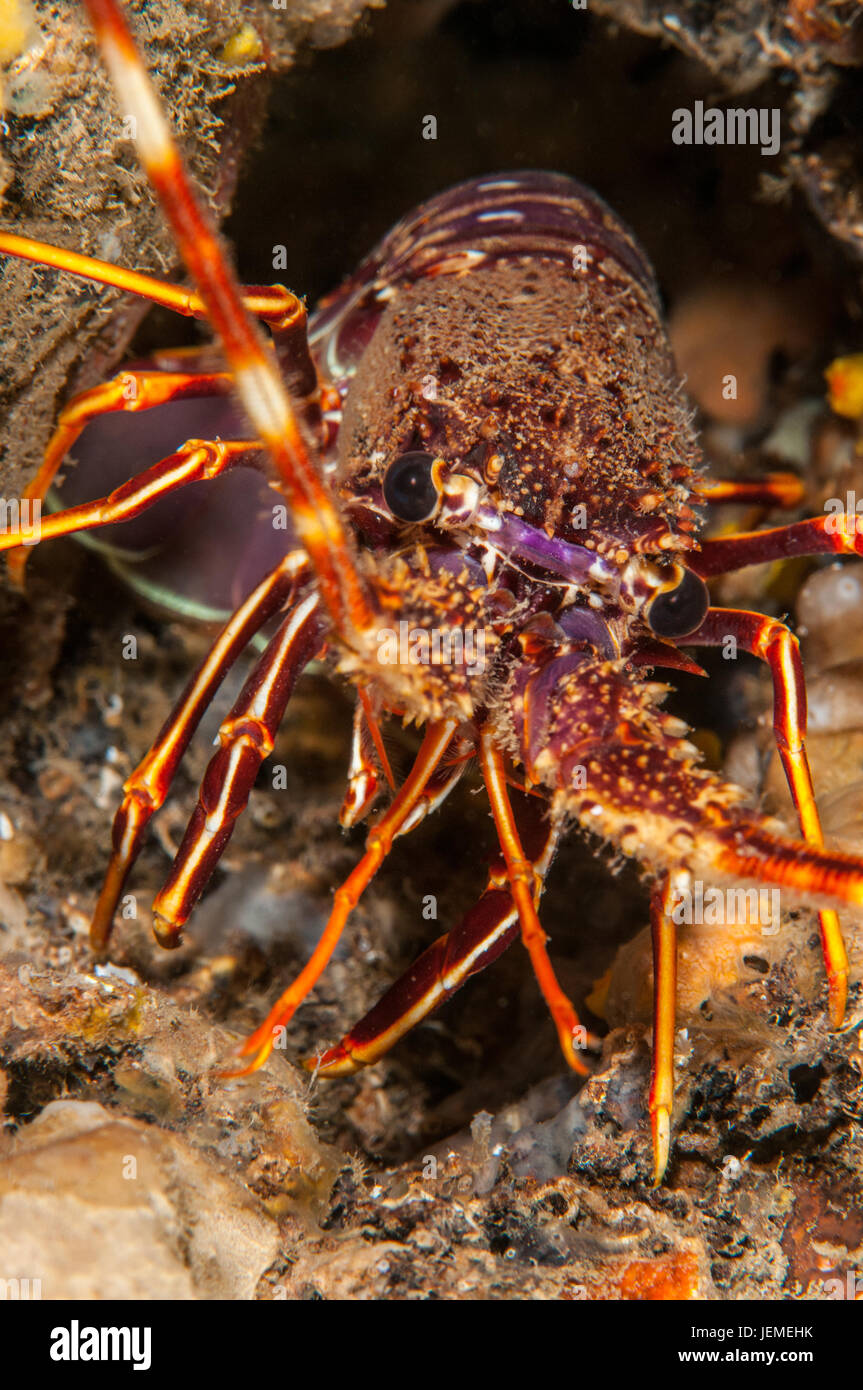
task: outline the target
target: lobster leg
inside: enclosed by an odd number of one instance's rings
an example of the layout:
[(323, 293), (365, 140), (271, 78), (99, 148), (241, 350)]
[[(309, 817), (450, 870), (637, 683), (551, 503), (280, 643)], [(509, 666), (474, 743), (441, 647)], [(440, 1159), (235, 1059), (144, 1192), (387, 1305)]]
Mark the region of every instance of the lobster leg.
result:
[(155, 743), (124, 785), (124, 798), (114, 818), (112, 837), (113, 851), (91, 924), (90, 939), (93, 949), (102, 953), (107, 946), (115, 911), (129, 872), (139, 852), (148, 823), (167, 796), (174, 775), (201, 718), (231, 665), (256, 632), (288, 602), (293, 588), (307, 576), (310, 566), (303, 551), (289, 553), (249, 596), (224, 627), (211, 650), (190, 681), (180, 701), (164, 725)]
[[(721, 645), (730, 635), (746, 651), (762, 659), (769, 666), (774, 686), (774, 733), (804, 839), (809, 845), (822, 846), (824, 842), (805, 746), (807, 715), (805, 682), (797, 639), (784, 623), (759, 614), (740, 610), (710, 609), (701, 627), (686, 641), (699, 646)], [(835, 1029), (840, 1027), (845, 1014), (848, 982), (848, 961), (837, 914), (832, 908), (819, 912), (820, 933), (828, 981), (831, 1020)]]
[[(381, 789), (381, 771), (391, 790), (395, 791), (395, 783), (376, 715), (369, 694), (360, 687), (354, 711), (352, 744), (347, 789), (339, 816), (340, 824), (348, 830), (365, 818)], [(441, 779), (445, 784), (445, 796), (461, 775), (464, 764), (475, 753), (471, 742), (457, 773), (453, 776), (448, 762)], [(411, 822), (399, 833), (406, 833), (431, 809), (435, 809), (444, 796), (436, 797), (432, 806), (428, 791), (420, 804), (425, 808), (419, 816), (420, 806)]]
[[(0, 232), (0, 253), (48, 266), (102, 285), (118, 289), (187, 317), (206, 320), (207, 312), (201, 297), (195, 292), (148, 275), (47, 243), (10, 233)], [(241, 298), (245, 310), (269, 325), (280, 363), (297, 381), (298, 390), (304, 395), (313, 390), (316, 383), (316, 370), (308, 344), (306, 308), (302, 301), (281, 285), (242, 287)]]
[(235, 387), (254, 430), (267, 447), (292, 513), (300, 542), (308, 552), (318, 576), (322, 597), (338, 633), (349, 644), (362, 651), (369, 644), (375, 619), (367, 585), (360, 572), (352, 544), (338, 508), (310, 456), (301, 427), (273, 355), (260, 330), (246, 312), (239, 287), (222, 248), (195, 193), (171, 135), (156, 94), (116, 0), (87, 0), (87, 10), (124, 111), (134, 117), (140, 157), (174, 232), (177, 245), (198, 290), (208, 318), (218, 334), (234, 376)]
[[(187, 317), (206, 319), (208, 314), (198, 293), (154, 277), (26, 237), (0, 232), (0, 253), (50, 266), (99, 284), (119, 289)], [(292, 391), (303, 400), (303, 412), (308, 423), (317, 425), (320, 419), (317, 369), (309, 346), (306, 309), (303, 302), (283, 286), (277, 285), (243, 287), (241, 297), (245, 310), (268, 325), (271, 331), (276, 358), (289, 381)], [(191, 360), (213, 354), (212, 349), (176, 349), (169, 356), (182, 357), (185, 351)]]
[(354, 711), (352, 743), (347, 789), (339, 817), (342, 828), (349, 829), (364, 819), (381, 790), (381, 770), (383, 770), (391, 788), (395, 787), (378, 729), (365, 692), (359, 691)]
[(409, 820), (425, 794), (427, 785), (440, 764), (457, 728), (455, 720), (442, 720), (429, 725), (412, 770), (394, 801), (372, 829), (367, 840), (366, 852), (343, 884), (336, 890), (332, 911), (319, 941), (308, 963), (272, 1008), (266, 1019), (241, 1047), (240, 1055), (253, 1057), (248, 1064), (224, 1074), (231, 1076), (247, 1074), (263, 1065), (273, 1048), (277, 1037), (314, 985), (329, 961), (351, 912), (392, 846), (393, 841)]
[(653, 1042), (652, 1070), (649, 1103), (654, 1160), (654, 1185), (659, 1185), (664, 1175), (670, 1151), (670, 1123), (674, 1090), (674, 1047), (677, 965), (677, 938), (671, 910), (679, 892), (691, 886), (691, 875), (684, 869), (668, 875), (663, 882), (655, 887), (651, 897), (650, 912), (654, 963)]
[[(39, 470), (23, 493), (23, 500), (40, 500), (44, 499), (64, 459), (87, 424), (99, 416), (118, 411), (141, 411), (182, 399), (229, 395), (231, 388), (230, 374), (221, 372), (204, 374), (144, 372), (130, 370), (77, 396), (62, 411)], [(23, 547), (14, 549), (8, 558), (10, 574), (19, 586), (23, 584), (23, 575), (29, 551)]]
[(438, 810), (460, 779), (475, 753), (475, 744), (472, 735), (464, 732), (454, 736), (439, 764), (429, 776), (422, 794), (416, 801), (410, 813), (400, 825), (396, 834), (400, 836), (410, 833), (431, 813)]
[(220, 747), (211, 760), (201, 784), (198, 801), (165, 884), (153, 904), (155, 934), (161, 945), (171, 949), (180, 943), (182, 929), (231, 837), (236, 819), (245, 807), (260, 765), (270, 753), (289, 698), (300, 673), (322, 646), (318, 594), (310, 591), (291, 609), (250, 676), (219, 730)]
[[(189, 440), (179, 450), (128, 481), (105, 497), (51, 514), (40, 521), (40, 540), (77, 533), (129, 520), (147, 509), (162, 497), (179, 490), (190, 483), (213, 479), (237, 467), (262, 466), (261, 446), (254, 441), (217, 441)], [(20, 531), (10, 530), (0, 534), (0, 551), (20, 546)]]
[(702, 480), (696, 482), (693, 491), (699, 500), (712, 504), (729, 503), (742, 503), (760, 506), (791, 508), (798, 506), (804, 499), (805, 489), (799, 477), (795, 474), (787, 472), (775, 472), (756, 479)]
[(351, 752), (347, 787), (339, 816), (340, 823), (344, 829), (350, 829), (365, 817), (381, 790), (381, 780), (379, 764), (374, 752), (372, 738), (366, 719), (365, 710), (358, 697), (354, 709)]
[(863, 517), (852, 514), (837, 515), (831, 514), (779, 527), (704, 540), (700, 549), (687, 558), (687, 564), (704, 579), (748, 566), (796, 556), (810, 556), (822, 554), (855, 554), (863, 557)]
[(493, 730), (484, 729), (480, 739), (480, 760), (505, 864), (512, 897), (517, 907), (523, 942), (530, 956), (536, 977), (553, 1019), (564, 1056), (572, 1069), (583, 1074), (586, 1070), (574, 1047), (574, 1036), (580, 1025), (575, 1010), (557, 980), (546, 950), (546, 937), (538, 918), (535, 903), (535, 872), (524, 853), (508, 796), (503, 756), (495, 745)]
[(375, 749), (388, 784), (391, 790), (395, 792), (395, 784), (392, 771), (383, 741), (378, 718), (371, 697), (365, 689), (359, 687), (357, 693), (359, 703), (364, 713), (365, 725)]
[[(490, 870), (487, 885), (479, 899), (452, 930), (438, 938), (386, 992), (377, 1004), (333, 1047), (304, 1061), (304, 1065), (316, 1074), (332, 1076), (352, 1073), (379, 1060), (399, 1039), (448, 1000), (472, 976), (496, 960), (519, 935), (519, 915), (507, 883), (505, 862), (499, 858)], [(560, 823), (547, 816), (534, 799), (526, 799), (526, 812), (531, 818), (521, 832), (535, 877), (537, 896), (541, 890), (559, 838)]]

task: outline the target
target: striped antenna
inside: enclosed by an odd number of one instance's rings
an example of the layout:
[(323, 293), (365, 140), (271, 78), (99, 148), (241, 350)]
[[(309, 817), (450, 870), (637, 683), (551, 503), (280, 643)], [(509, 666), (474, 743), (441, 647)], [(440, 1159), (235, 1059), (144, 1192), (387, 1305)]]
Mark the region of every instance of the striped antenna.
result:
[(324, 601), (339, 635), (353, 648), (362, 648), (364, 635), (373, 626), (373, 612), (367, 590), (358, 571), (354, 550), (334, 500), (327, 490), (309, 454), (287, 392), (263, 334), (245, 310), (241, 292), (219, 240), (194, 191), (168, 127), (157, 96), (116, 0), (86, 0), (86, 6), (123, 110), (133, 117), (139, 156), (173, 230), (175, 240), (233, 372), (236, 389), (249, 420), (272, 457), (300, 539), (315, 567)]

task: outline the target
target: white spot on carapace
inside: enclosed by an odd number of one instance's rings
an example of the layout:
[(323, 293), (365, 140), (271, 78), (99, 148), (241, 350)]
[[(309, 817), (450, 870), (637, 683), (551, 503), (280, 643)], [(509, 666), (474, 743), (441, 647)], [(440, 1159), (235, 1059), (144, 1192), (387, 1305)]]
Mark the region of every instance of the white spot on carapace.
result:
[(524, 221), (524, 214), (516, 210), (503, 210), (505, 211), (487, 212), (480, 214), (477, 219), (480, 222), (499, 221), (520, 222)]
[(479, 192), (492, 191), (502, 189), (514, 189), (520, 186), (518, 180), (492, 180), (490, 181), (485, 181), (477, 185)]

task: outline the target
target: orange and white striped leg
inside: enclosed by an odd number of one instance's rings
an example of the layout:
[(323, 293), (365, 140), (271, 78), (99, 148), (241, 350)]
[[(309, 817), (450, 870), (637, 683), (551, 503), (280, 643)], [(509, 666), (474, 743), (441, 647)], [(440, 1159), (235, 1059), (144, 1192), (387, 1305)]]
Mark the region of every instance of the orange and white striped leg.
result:
[(251, 1062), (224, 1074), (231, 1076), (242, 1075), (257, 1069), (266, 1061), (280, 1033), (314, 985), (329, 961), (350, 915), (361, 895), (388, 854), (394, 840), (423, 798), (427, 785), (439, 766), (455, 734), (457, 726), (455, 720), (442, 720), (429, 726), (411, 772), (392, 804), (370, 831), (363, 857), (345, 881), (336, 891), (332, 910), (320, 940), (306, 966), (273, 1007), (265, 1020), (240, 1048), (240, 1056), (251, 1056)]
[(290, 505), (299, 540), (309, 554), (317, 574), (323, 599), (338, 634), (350, 645), (362, 650), (368, 643), (375, 619), (368, 587), (359, 570), (354, 547), (337, 506), (311, 458), (296, 413), (281, 378), (272, 350), (244, 307), (241, 292), (226, 255), (184, 169), (157, 96), (116, 0), (86, 0), (87, 9), (124, 112), (134, 117), (140, 158), (173, 230), (177, 246), (197, 288), (209, 320), (217, 332), (233, 374), (236, 390), (256, 434), (262, 439), (274, 463), (282, 489)]
[[(238, 467), (260, 467), (263, 463), (262, 447), (254, 441), (217, 441), (189, 440), (180, 449), (122, 485), (105, 497), (51, 514), (40, 521), (40, 541), (64, 535), (70, 535), (129, 520), (139, 515), (160, 499), (194, 482), (211, 480)], [(0, 551), (20, 546), (21, 529), (0, 532)]]
[[(231, 390), (231, 379), (228, 373), (168, 373), (130, 370), (75, 397), (62, 411), (38, 472), (23, 493), (23, 501), (43, 501), (64, 459), (85, 427), (93, 420), (103, 415), (120, 411), (138, 412), (183, 399), (228, 395)], [(21, 587), (29, 549), (16, 544), (18, 538), (7, 532), (0, 536), (4, 549), (14, 546), (7, 558), (11, 577)], [(48, 521), (42, 521), (41, 532), (44, 538)]]
[(546, 950), (547, 938), (538, 919), (535, 902), (536, 886), (534, 869), (524, 853), (508, 796), (504, 758), (495, 745), (493, 730), (486, 728), (481, 732), (479, 757), (499, 840), (503, 854), (511, 893), (517, 906), (523, 942), (530, 956), (537, 980), (555, 1024), (563, 1054), (572, 1069), (583, 1075), (588, 1069), (576, 1051), (575, 1043), (580, 1025), (575, 1009), (558, 982)]
[(422, 795), (417, 798), (409, 814), (399, 827), (396, 835), (401, 836), (412, 831), (433, 812), (437, 811), (460, 780), (469, 763), (475, 755), (475, 740), (472, 733), (460, 732), (454, 735), (439, 765), (428, 778)]
[(826, 554), (863, 556), (863, 516), (849, 514), (832, 514), (800, 521), (783, 526), (706, 539), (687, 559), (688, 566), (705, 579), (733, 571), (747, 566), (795, 557)]
[(674, 1092), (674, 1049), (677, 969), (677, 942), (676, 929), (671, 914), (674, 904), (691, 889), (691, 875), (684, 869), (668, 875), (663, 883), (654, 888), (650, 908), (654, 968), (653, 1052), (649, 1105), (654, 1159), (654, 1186), (661, 1182), (667, 1166), (670, 1149), (670, 1126)]
[[(344, 828), (350, 828), (364, 818), (380, 787), (379, 763), (383, 768), (389, 786), (394, 789), (393, 778), (378, 726), (365, 693), (360, 690), (354, 716), (354, 728), (348, 789), (340, 814), (340, 822)], [(423, 795), (418, 799), (409, 817), (397, 832), (403, 836), (416, 828), (431, 812), (437, 810), (458, 782), (475, 752), (474, 739), (467, 735), (454, 737), (446, 758), (430, 777)]]
[(684, 868), (668, 875), (663, 884), (657, 885), (650, 899), (650, 933), (653, 939), (653, 1067), (650, 1073), (650, 1131), (653, 1137), (653, 1186), (659, 1186), (668, 1165), (668, 1153), (671, 1149), (671, 1110), (674, 1104), (674, 1017), (677, 1006), (677, 932), (671, 912), (675, 902), (681, 902), (680, 894), (692, 888), (692, 876)]
[[(785, 624), (759, 614), (741, 610), (711, 608), (700, 628), (686, 641), (695, 645), (721, 645), (732, 636), (739, 647), (763, 660), (770, 669), (774, 690), (773, 724), (775, 737), (804, 840), (812, 846), (823, 847), (824, 841), (805, 745), (807, 718), (806, 688), (798, 641)], [(846, 1010), (849, 965), (837, 913), (828, 908), (819, 913), (821, 941), (828, 981), (831, 1020), (835, 1029), (841, 1026)]]
[(347, 788), (339, 816), (340, 823), (344, 829), (352, 828), (365, 818), (383, 788), (382, 772), (392, 788), (394, 786), (388, 761), (382, 762), (386, 757), (377, 723), (362, 692), (358, 692), (353, 715), (353, 729)]
[(357, 691), (357, 697), (364, 713), (366, 727), (376, 752), (387, 783), (391, 791), (395, 792), (395, 782), (387, 753), (383, 741), (378, 714), (370, 694), (366, 689), (359, 687)]
[(302, 550), (288, 554), (259, 584), (223, 628), (203, 663), (198, 668), (148, 753), (124, 784), (124, 798), (114, 818), (112, 837), (113, 851), (91, 923), (90, 938), (92, 948), (100, 953), (106, 949), (118, 903), (130, 871), (138, 855), (148, 822), (165, 800), (178, 767), (201, 718), (230, 667), (254, 635), (290, 601), (297, 588), (310, 574), (310, 563)]
[(229, 841), (238, 815), (243, 811), (261, 763), (270, 754), (291, 693), (303, 669), (320, 650), (323, 643), (319, 596), (314, 590), (300, 598), (283, 621), (218, 731), (220, 746), (210, 762), (201, 784), (198, 800), (166, 882), (153, 904), (154, 932), (161, 945), (170, 948), (179, 945), (183, 927)]
[[(403, 1036), (452, 997), (470, 977), (495, 961), (519, 935), (519, 914), (509, 887), (504, 860), (498, 858), (491, 868), (485, 889), (478, 900), (450, 932), (441, 936), (419, 956), (370, 1011), (335, 1046), (303, 1061), (308, 1070), (327, 1077), (349, 1074), (378, 1061)], [(560, 824), (545, 814), (546, 805), (526, 797), (521, 834), (535, 878), (537, 896), (541, 891), (559, 838)]]
[[(0, 231), (0, 255), (7, 255), (57, 269), (101, 285), (118, 289), (184, 316), (202, 320), (207, 318), (207, 311), (199, 294), (184, 287), (77, 252), (19, 235)], [(300, 394), (304, 395), (316, 387), (316, 373), (308, 342), (306, 310), (302, 300), (280, 284), (265, 286), (246, 286), (241, 289), (242, 304), (248, 313), (260, 319), (270, 327), (279, 358), (286, 371), (296, 378)], [(172, 350), (198, 355), (200, 348)]]
[[(242, 303), (248, 313), (266, 324), (271, 331), (276, 359), (292, 390), (302, 403), (302, 413), (309, 427), (318, 428), (321, 422), (321, 387), (330, 392), (334, 389), (319, 380), (316, 364), (309, 346), (307, 312), (304, 302), (281, 284), (265, 286), (243, 286), (241, 292)], [(199, 294), (184, 287), (80, 253), (30, 238), (0, 231), (0, 253), (51, 267), (101, 285), (118, 289), (187, 317), (206, 320), (207, 312)], [(213, 347), (176, 348), (153, 354), (153, 364), (157, 366), (160, 358), (171, 364), (164, 370), (204, 372), (212, 369)]]

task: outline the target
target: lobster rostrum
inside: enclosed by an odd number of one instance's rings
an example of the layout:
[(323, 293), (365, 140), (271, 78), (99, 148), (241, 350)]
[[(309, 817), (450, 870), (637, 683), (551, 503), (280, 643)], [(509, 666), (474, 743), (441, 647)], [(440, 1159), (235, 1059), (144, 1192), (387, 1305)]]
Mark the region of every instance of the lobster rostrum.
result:
[[(274, 470), (294, 531), (232, 615), (150, 751), (125, 784), (106, 878), (93, 918), (91, 944), (103, 952), (128, 873), (205, 708), (243, 647), (275, 620), (276, 630), (224, 723), (189, 826), (153, 912), (157, 939), (173, 947), (230, 837), (304, 666), (319, 656), (357, 688), (354, 742), (342, 824), (360, 822), (391, 777), (379, 726), (389, 714), (426, 730), (413, 769), (369, 833), (365, 854), (335, 895), (330, 919), (307, 965), (244, 1045), (238, 1074), (259, 1066), (329, 960), (350, 913), (393, 844), (441, 803), (476, 756), (502, 849), (478, 901), (342, 1040), (306, 1063), (322, 1076), (367, 1066), (521, 935), (570, 1066), (582, 1073), (584, 1030), (555, 976), (536, 909), (560, 834), (572, 822), (641, 863), (654, 881), (651, 909), (655, 965), (654, 1057), (650, 1104), (656, 1182), (668, 1164), (672, 1104), (676, 944), (671, 905), (692, 880), (779, 885), (818, 909), (834, 1027), (844, 1016), (849, 973), (835, 904), (863, 902), (863, 860), (825, 850), (805, 750), (805, 692), (797, 642), (785, 624), (755, 613), (711, 607), (706, 580), (724, 571), (788, 555), (863, 552), (855, 517), (824, 519), (699, 542), (698, 508), (718, 498), (793, 507), (803, 491), (789, 474), (723, 484), (705, 481), (691, 416), (675, 373), (650, 264), (629, 231), (595, 194), (562, 174), (519, 172), (473, 180), (427, 203), (402, 222), (307, 326), (304, 305), (281, 286), (240, 290), (200, 206), (115, 0), (86, 1), (124, 107), (136, 117), (140, 153), (197, 289), (189, 290), (3, 232), (0, 248), (210, 320), (220, 339), (225, 365), (129, 372), (68, 405), (27, 497), (43, 498), (63, 459), (85, 427), (112, 411), (142, 410), (186, 399), (237, 397), (254, 436), (208, 440), (195, 439), (100, 500), (53, 513), (42, 522), (42, 539), (124, 522), (188, 483), (244, 470)], [(768, 663), (775, 684), (774, 726), (804, 838), (795, 842), (746, 805), (745, 793), (700, 765), (684, 724), (660, 709), (666, 687), (647, 679), (648, 668), (700, 670), (679, 648), (717, 645), (729, 636)], [(19, 530), (0, 536), (19, 579), (26, 559)], [(509, 785), (533, 791), (515, 817)], [(251, 316), (270, 326), (268, 343)]]

